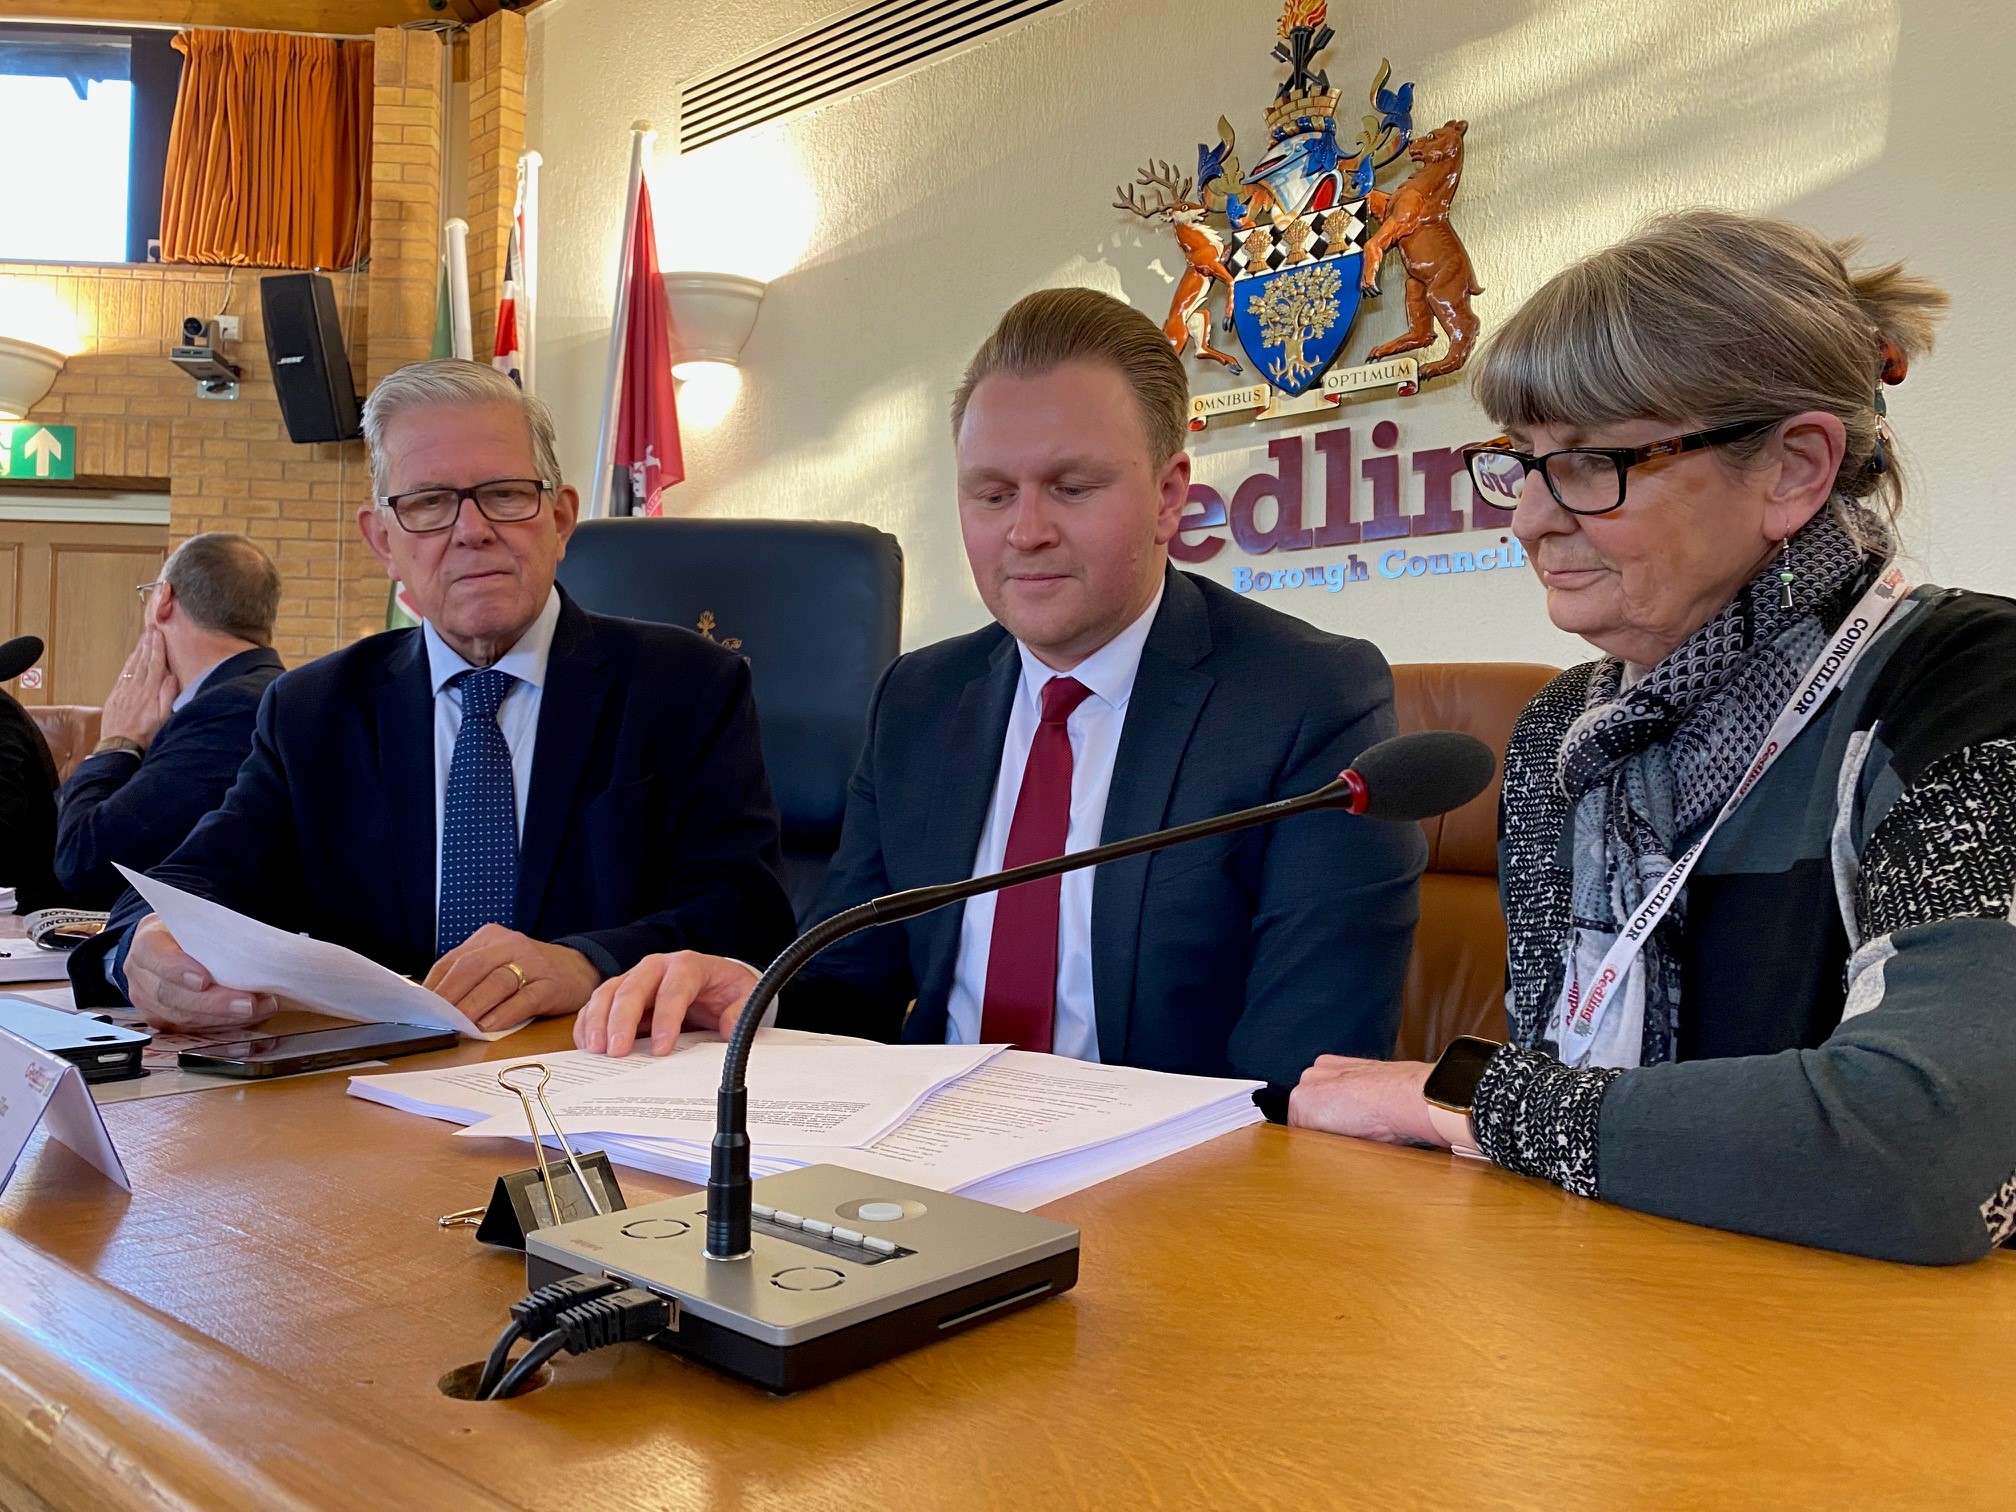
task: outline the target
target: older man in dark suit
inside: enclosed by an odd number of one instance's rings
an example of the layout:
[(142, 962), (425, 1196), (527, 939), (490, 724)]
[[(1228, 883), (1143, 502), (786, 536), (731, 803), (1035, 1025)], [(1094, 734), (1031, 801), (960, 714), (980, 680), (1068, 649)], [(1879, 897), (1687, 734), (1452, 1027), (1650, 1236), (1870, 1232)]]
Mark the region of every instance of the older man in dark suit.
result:
[[(380, 383), (364, 409), (376, 500), (358, 513), (365, 540), (421, 612), (422, 627), (372, 637), (281, 677), (265, 695), (250, 756), (225, 801), (153, 875), (275, 925), (339, 943), (419, 978), (487, 1030), (580, 1008), (597, 985), (653, 952), (685, 949), (766, 960), (791, 934), (791, 912), (779, 879), (778, 822), (764, 775), (748, 669), (739, 657), (686, 630), (586, 614), (553, 582), (579, 503), (560, 480), (550, 414), (496, 371), (468, 362), (431, 362), (404, 369)], [(115, 913), (110, 976), (157, 1025), (207, 1029), (243, 1024), (273, 1012), (272, 1001), (213, 980), (136, 898)], [(106, 972), (86, 958), (72, 965), (81, 1002), (105, 994)]]
[[(996, 624), (899, 658), (879, 686), (820, 918), (890, 891), (954, 880), (1309, 791), (1332, 779), (1365, 747), (1396, 732), (1390, 671), (1374, 646), (1326, 633), (1169, 567), (1167, 550), (1188, 499), (1187, 390), (1181, 363), (1150, 320), (1107, 296), (1079, 288), (1034, 294), (1011, 310), (974, 360), (954, 402), (961, 529), (976, 585)], [(849, 938), (820, 956), (784, 993), (780, 1023), (916, 1041), (1004, 1042), (1081, 1058), (1290, 1084), (1322, 1053), (1385, 1057), (1393, 1044), (1426, 853), (1419, 828), (1319, 813), (1034, 884)], [(682, 1024), (729, 1027), (754, 981), (746, 965), (692, 954), (655, 957), (598, 991), (575, 1025), (579, 1044), (620, 1056), (647, 1022), (654, 1050), (669, 1051)]]

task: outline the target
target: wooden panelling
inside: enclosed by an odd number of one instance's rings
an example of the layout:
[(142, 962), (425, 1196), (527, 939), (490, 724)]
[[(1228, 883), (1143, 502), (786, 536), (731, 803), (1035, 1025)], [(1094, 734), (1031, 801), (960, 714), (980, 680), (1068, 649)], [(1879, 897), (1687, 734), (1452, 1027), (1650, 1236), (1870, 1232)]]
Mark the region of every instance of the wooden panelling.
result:
[(162, 546), (56, 543), (50, 551), (50, 601), (55, 608), (45, 663), (51, 702), (101, 704), (135, 643), (142, 625), (142, 605), (135, 586), (155, 580), (163, 563)]
[(11, 638), (20, 633), (16, 626), (19, 598), (19, 579), (22, 563), (22, 551), (16, 543), (0, 543), (0, 638)]
[(136, 585), (156, 578), (167, 553), (168, 527), (148, 525), (0, 521), (0, 631), (43, 636), (48, 648), (40, 663), (44, 679), (40, 689), (8, 685), (25, 704), (101, 704), (137, 637), (142, 617)]

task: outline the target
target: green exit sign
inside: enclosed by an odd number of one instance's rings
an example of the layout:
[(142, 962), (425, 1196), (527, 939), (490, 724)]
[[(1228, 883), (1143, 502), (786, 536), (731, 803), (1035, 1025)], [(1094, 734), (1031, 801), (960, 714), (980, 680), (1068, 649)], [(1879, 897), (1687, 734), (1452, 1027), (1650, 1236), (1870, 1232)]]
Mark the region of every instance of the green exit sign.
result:
[(42, 481), (71, 480), (76, 476), (76, 430), (75, 426), (0, 422), (0, 479)]

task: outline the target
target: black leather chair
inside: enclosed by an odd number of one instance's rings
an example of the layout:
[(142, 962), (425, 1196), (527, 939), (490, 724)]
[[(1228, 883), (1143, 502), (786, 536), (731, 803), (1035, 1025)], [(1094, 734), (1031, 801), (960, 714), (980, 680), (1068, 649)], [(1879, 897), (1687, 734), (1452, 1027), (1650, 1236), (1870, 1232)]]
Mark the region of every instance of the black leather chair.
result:
[(877, 679), (900, 650), (903, 559), (895, 537), (861, 524), (762, 520), (633, 518), (583, 522), (570, 541), (558, 575), (565, 590), (590, 611), (685, 626), (742, 653), (750, 662), (768, 775), (781, 814), (786, 887), (801, 917), (814, 901), (838, 842), (848, 782), (865, 741), (867, 708)]

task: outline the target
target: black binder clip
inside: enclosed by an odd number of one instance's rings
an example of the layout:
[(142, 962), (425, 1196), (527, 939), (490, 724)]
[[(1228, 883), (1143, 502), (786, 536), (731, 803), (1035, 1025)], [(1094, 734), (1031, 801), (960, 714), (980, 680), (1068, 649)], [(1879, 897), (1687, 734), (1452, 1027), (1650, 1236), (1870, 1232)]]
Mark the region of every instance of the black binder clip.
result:
[[(529, 1061), (498, 1072), (498, 1083), (519, 1096), (532, 1136), (537, 1165), (499, 1177), (487, 1206), (446, 1215), (437, 1221), (441, 1227), (475, 1226), (479, 1243), (523, 1251), (525, 1234), (537, 1229), (628, 1208), (606, 1153), (594, 1150), (578, 1156), (544, 1095), (550, 1072), (541, 1064)], [(531, 1101), (535, 1095), (565, 1158), (566, 1166), (556, 1171), (549, 1163)], [(539, 1080), (527, 1087), (512, 1079), (516, 1074), (536, 1072)]]

